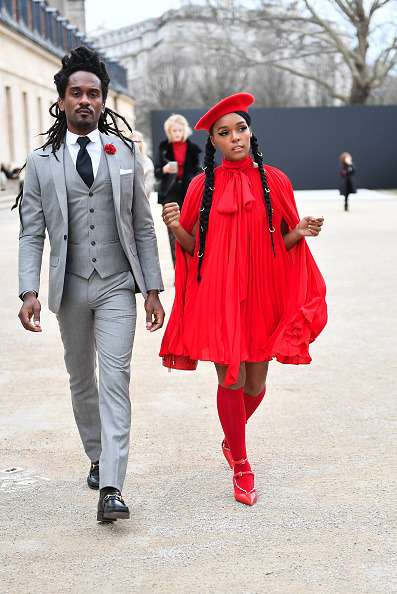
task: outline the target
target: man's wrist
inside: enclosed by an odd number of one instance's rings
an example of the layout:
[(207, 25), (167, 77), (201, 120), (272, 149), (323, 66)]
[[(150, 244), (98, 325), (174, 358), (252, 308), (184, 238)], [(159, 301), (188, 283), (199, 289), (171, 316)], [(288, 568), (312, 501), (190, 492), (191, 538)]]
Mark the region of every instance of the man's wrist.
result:
[(24, 301), (26, 296), (29, 294), (32, 294), (36, 299), (38, 295), (35, 291), (24, 291), (21, 295), (21, 300)]

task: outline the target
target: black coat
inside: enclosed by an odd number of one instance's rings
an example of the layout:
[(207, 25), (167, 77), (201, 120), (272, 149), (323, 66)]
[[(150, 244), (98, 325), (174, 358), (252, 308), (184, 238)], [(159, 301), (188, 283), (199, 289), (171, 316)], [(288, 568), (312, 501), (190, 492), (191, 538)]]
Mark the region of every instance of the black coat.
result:
[[(165, 165), (171, 161), (175, 161), (174, 151), (173, 153), (172, 145), (168, 140), (164, 140), (159, 145), (155, 162), (155, 173), (156, 179), (160, 182), (158, 190), (158, 203), (163, 204), (170, 201), (167, 197), (169, 194), (173, 194), (176, 185), (177, 173), (170, 173), (164, 174), (162, 170)], [(184, 198), (188, 187), (192, 179), (202, 171), (199, 160), (199, 156), (201, 149), (187, 138), (187, 147), (182, 180), (177, 192)]]
[(350, 166), (343, 162), (340, 163), (339, 182), (339, 187), (340, 195), (347, 196), (352, 193), (356, 193), (356, 181), (355, 172), (356, 170), (354, 164)]

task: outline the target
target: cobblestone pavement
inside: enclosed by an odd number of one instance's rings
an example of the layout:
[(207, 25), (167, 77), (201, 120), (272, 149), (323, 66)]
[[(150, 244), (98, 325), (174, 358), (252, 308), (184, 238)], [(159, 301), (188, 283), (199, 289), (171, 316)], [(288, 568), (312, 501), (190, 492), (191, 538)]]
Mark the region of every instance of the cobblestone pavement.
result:
[[(222, 435), (216, 411), (216, 378), (211, 363), (200, 363), (197, 372), (166, 372), (157, 356), (162, 334), (150, 335), (144, 330), (143, 300), (138, 296), (140, 316), (134, 350), (131, 389), (133, 415), (129, 466), (123, 494), (132, 512), (132, 520), (104, 526), (96, 522), (97, 495), (85, 485), (89, 463), (84, 454), (73, 418), (56, 319), (47, 309), (47, 281), (48, 249), (45, 254), (41, 297), (43, 334), (35, 335), (23, 331), (17, 318), (17, 216), (4, 209), (0, 211), (1, 278), (0, 407), (0, 505), (2, 540), (1, 592), (31, 593), (78, 592), (269, 593), (372, 593), (397, 591), (394, 530), (396, 515), (395, 412), (396, 390), (397, 199), (376, 194), (351, 198), (351, 212), (345, 213), (336, 195), (298, 192), (300, 214), (325, 215), (326, 224), (320, 238), (308, 240), (328, 285), (329, 324), (312, 348), (313, 364), (304, 367), (270, 365), (267, 397), (247, 426), (248, 453), (256, 474), (257, 504), (250, 509), (234, 501), (231, 473), (220, 451)], [(161, 224), (159, 207), (153, 204), (166, 286), (162, 301), (169, 314), (173, 296), (173, 278), (165, 228)]]

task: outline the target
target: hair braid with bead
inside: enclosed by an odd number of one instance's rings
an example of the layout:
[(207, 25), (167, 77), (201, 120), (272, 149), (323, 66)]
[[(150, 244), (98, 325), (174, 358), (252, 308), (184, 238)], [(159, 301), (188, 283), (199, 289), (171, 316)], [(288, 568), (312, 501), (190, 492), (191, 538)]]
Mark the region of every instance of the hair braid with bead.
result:
[(205, 181), (199, 219), (199, 250), (198, 255), (199, 257), (197, 281), (201, 282), (201, 276), (200, 272), (204, 255), (206, 236), (208, 228), (209, 216), (211, 207), (214, 188), (214, 176), (215, 154), (216, 150), (211, 141), (210, 137), (208, 137), (205, 149), (204, 163)]
[(274, 257), (276, 256), (274, 243), (273, 236), (274, 231), (273, 222), (273, 211), (271, 203), (270, 195), (270, 191), (268, 187), (265, 171), (263, 165), (262, 153), (259, 152), (258, 143), (257, 139), (252, 133), (251, 142), (251, 149), (254, 159), (258, 166), (258, 168), (261, 178), (264, 195), (264, 199), (267, 210), (268, 216), (269, 225), (269, 229), (271, 236), (271, 241)]

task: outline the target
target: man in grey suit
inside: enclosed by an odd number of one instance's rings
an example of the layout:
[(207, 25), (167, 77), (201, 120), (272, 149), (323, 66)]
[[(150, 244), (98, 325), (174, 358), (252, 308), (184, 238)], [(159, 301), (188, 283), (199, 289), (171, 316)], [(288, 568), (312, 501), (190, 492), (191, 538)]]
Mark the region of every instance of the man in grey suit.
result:
[[(143, 169), (140, 153), (122, 134), (117, 125), (117, 114), (104, 106), (110, 80), (105, 66), (96, 53), (85, 47), (80, 47), (63, 57), (61, 69), (54, 78), (59, 98), (49, 111), (56, 119), (42, 148), (28, 155), (22, 201), (20, 205), (21, 225), (19, 259), (20, 296), (23, 301), (19, 317), (25, 329), (40, 333), (40, 303), (38, 299), (41, 264), (46, 229), (50, 240), (49, 307), (57, 316), (64, 348), (65, 365), (69, 374), (73, 410), (80, 435), (91, 465), (87, 481), (90, 488), (100, 489), (97, 519), (103, 522), (129, 518), (129, 510), (121, 495), (127, 465), (131, 416), (129, 393), (130, 366), (136, 319), (135, 292), (141, 292), (145, 298), (146, 326), (151, 333), (163, 326), (164, 314), (158, 295), (163, 288), (155, 232), (149, 204), (145, 191)], [(96, 358), (99, 366), (99, 382), (96, 376)]]

